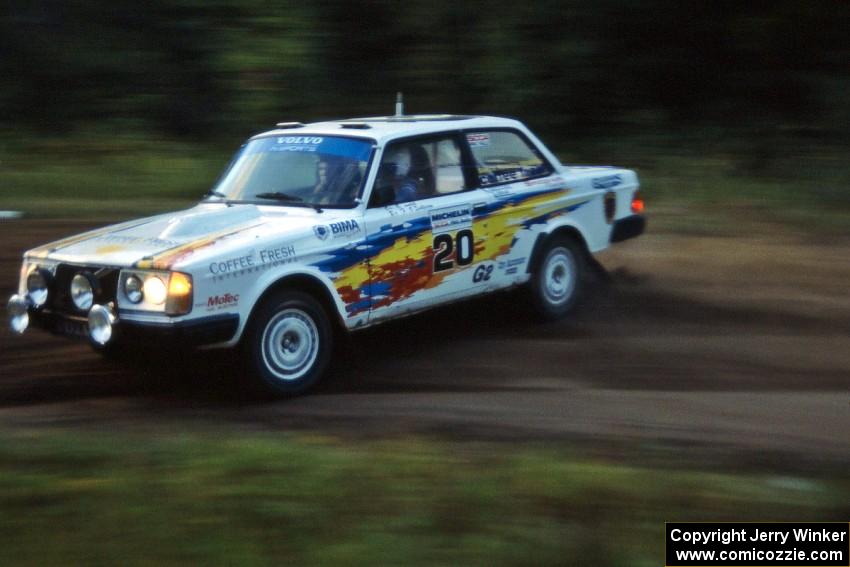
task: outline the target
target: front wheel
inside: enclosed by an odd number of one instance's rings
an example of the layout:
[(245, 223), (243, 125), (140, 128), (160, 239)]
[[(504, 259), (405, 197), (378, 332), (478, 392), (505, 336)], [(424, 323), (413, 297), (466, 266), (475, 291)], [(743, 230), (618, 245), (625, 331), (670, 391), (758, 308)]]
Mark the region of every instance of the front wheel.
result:
[(585, 263), (581, 249), (573, 239), (565, 238), (556, 238), (546, 246), (539, 264), (534, 271), (529, 287), (532, 303), (537, 314), (545, 320), (556, 320), (566, 315), (573, 309), (579, 298)]
[(332, 332), (326, 312), (319, 302), (309, 294), (293, 290), (286, 290), (275, 293), (262, 302), (256, 309), (243, 340), (243, 349), (251, 386), (262, 393), (278, 395), (294, 395), (304, 392), (318, 382), (327, 367), (332, 347)]

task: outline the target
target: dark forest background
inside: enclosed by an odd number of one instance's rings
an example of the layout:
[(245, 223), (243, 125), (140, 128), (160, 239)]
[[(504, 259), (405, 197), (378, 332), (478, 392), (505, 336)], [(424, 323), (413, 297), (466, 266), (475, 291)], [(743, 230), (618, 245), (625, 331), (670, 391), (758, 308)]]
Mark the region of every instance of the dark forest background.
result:
[[(98, 172), (129, 167), (127, 183), (138, 194), (156, 193), (154, 186), (167, 186), (168, 196), (195, 195), (209, 184), (229, 154), (247, 136), (283, 120), (312, 120), (392, 113), (395, 91), (404, 91), (407, 112), (482, 113), (520, 117), (567, 161), (615, 163), (659, 173), (660, 195), (671, 195), (677, 182), (663, 173), (686, 165), (702, 180), (706, 173), (745, 177), (739, 191), (760, 199), (767, 188), (753, 188), (753, 181), (787, 180), (803, 168), (823, 182), (805, 190), (834, 204), (846, 202), (850, 140), (850, 2), (601, 0), (372, 2), (151, 1), (73, 1), (7, 2), (0, 20), (0, 179), (11, 192), (26, 189), (30, 195), (50, 194), (51, 181), (33, 165), (73, 168), (64, 174), (94, 178), (83, 185), (99, 187)], [(142, 177), (133, 157), (148, 156)], [(82, 173), (80, 161), (103, 165)]]

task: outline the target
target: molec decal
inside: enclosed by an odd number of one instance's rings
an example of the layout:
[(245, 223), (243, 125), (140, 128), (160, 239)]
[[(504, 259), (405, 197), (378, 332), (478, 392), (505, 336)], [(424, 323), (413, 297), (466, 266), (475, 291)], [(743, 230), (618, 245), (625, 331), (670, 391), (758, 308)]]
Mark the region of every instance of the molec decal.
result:
[(207, 300), (207, 309), (212, 310), (237, 305), (239, 300), (239, 294), (231, 294), (230, 292), (220, 295), (210, 296)]

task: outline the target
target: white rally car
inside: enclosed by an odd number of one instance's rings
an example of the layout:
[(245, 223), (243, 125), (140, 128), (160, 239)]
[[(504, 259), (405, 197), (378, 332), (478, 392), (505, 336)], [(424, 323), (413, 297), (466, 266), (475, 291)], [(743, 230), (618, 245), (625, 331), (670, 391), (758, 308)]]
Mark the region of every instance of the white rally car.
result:
[(18, 292), (8, 301), (9, 321), (14, 332), (23, 333), (31, 323), (62, 334), (86, 337), (96, 349), (111, 353), (152, 341), (240, 348), (251, 379), (267, 392), (289, 394), (305, 391), (321, 377), (330, 358), (335, 330), (354, 330), (456, 300), (514, 286), (527, 286), (534, 308), (546, 319), (567, 314), (578, 298), (583, 267), (591, 254), (643, 232), (645, 222), (636, 173), (611, 167), (573, 167), (563, 165), (521, 122), (496, 116), (398, 115), (315, 123), (284, 123), (247, 141), (208, 196), (193, 208), (101, 228), (25, 252)]

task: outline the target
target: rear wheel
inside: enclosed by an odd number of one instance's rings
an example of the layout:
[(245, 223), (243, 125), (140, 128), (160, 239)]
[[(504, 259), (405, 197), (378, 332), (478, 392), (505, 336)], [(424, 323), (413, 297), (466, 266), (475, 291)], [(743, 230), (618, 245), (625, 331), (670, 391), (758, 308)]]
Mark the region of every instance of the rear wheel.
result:
[(273, 294), (257, 307), (243, 340), (243, 350), (250, 383), (254, 390), (262, 393), (280, 395), (294, 395), (305, 391), (319, 381), (329, 362), (332, 345), (332, 331), (326, 312), (319, 302), (309, 294), (293, 290), (282, 290)]
[(566, 315), (575, 307), (580, 295), (585, 263), (581, 247), (571, 238), (554, 237), (546, 246), (539, 264), (534, 271), (529, 287), (532, 303), (537, 314), (545, 320), (556, 320)]

